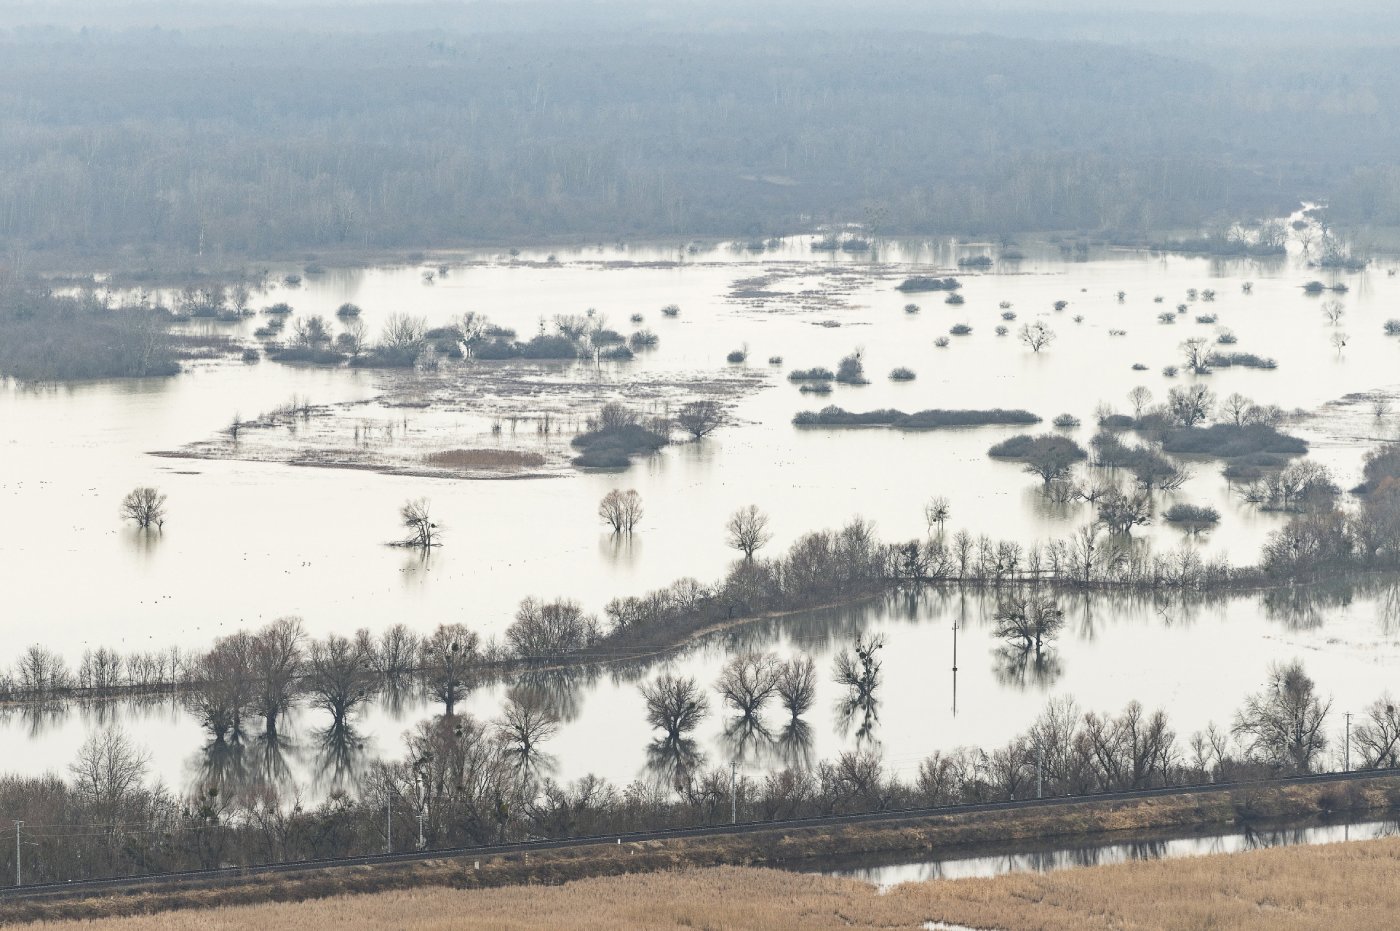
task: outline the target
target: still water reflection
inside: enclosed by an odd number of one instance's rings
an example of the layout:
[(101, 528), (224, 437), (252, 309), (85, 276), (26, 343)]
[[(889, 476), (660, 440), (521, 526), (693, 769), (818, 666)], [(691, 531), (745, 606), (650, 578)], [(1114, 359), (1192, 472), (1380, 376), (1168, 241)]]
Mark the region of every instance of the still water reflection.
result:
[(1098, 845), (995, 855), (847, 866), (827, 871), (832, 875), (865, 880), (885, 889), (904, 882), (994, 876), (1014, 873), (1043, 872), (1143, 860), (1157, 860), (1240, 852), (1258, 849), (1366, 840), (1400, 835), (1400, 825), (1391, 821), (1297, 827), (1260, 827), (1226, 834)]
[[(511, 689), (531, 692), (562, 721), (559, 732), (540, 747), (549, 775), (568, 780), (592, 773), (623, 784), (642, 778), (670, 782), (680, 768), (725, 767), (736, 759), (747, 777), (863, 746), (880, 750), (892, 769), (908, 778), (929, 752), (971, 745), (993, 749), (1024, 730), (1053, 696), (1072, 696), (1083, 710), (1118, 711), (1131, 699), (1165, 709), (1182, 740), (1213, 721), (1226, 726), (1246, 695), (1258, 689), (1271, 663), (1301, 657), (1335, 708), (1360, 709), (1393, 687), (1393, 670), (1400, 659), (1392, 584), (1371, 580), (1339, 587), (1295, 589), (1286, 600), (1274, 594), (1191, 601), (1145, 598), (1064, 596), (1067, 630), (1043, 655), (1013, 662), (993, 631), (994, 593), (950, 590), (903, 593), (847, 608), (812, 611), (725, 631), (666, 658), (579, 670), (530, 672), (511, 681), (481, 684), (459, 707), (483, 719), (497, 718)], [(116, 724), (152, 750), (154, 772), (172, 786), (195, 786), (214, 773), (316, 797), (338, 786), (349, 788), (374, 760), (401, 756), (403, 732), (442, 709), (414, 689), (383, 692), (338, 731), (325, 711), (297, 706), (280, 724), (276, 741), (250, 733), (238, 741), (215, 745), (176, 700), (34, 705), (0, 710), (0, 755), (18, 772), (62, 770), (91, 730)], [(713, 713), (685, 741), (667, 743), (648, 726), (639, 684), (664, 670), (694, 676), (708, 689), (730, 656), (751, 650), (813, 656), (819, 674), (816, 704), (801, 720), (793, 721), (774, 704), (750, 720), (727, 713), (711, 692)], [(863, 634), (884, 636), (882, 683), (868, 700), (855, 701), (832, 675), (835, 654)], [(1305, 620), (1325, 613), (1325, 626)], [(955, 636), (958, 671), (952, 670)]]

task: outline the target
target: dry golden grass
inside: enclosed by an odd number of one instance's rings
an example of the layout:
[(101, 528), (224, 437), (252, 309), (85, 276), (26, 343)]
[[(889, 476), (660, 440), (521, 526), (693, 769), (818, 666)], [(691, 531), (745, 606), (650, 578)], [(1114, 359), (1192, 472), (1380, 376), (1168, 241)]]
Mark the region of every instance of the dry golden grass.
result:
[(1317, 847), (1291, 848), (1169, 861), (1132, 863), (1042, 875), (1028, 874), (981, 880), (934, 881), (902, 885), (883, 895), (856, 881), (751, 868), (723, 867), (589, 879), (553, 887), (525, 886), (472, 890), (426, 889), (329, 898), (307, 903), (278, 903), (87, 922), (44, 923), (27, 928), (64, 929), (99, 926), (117, 931), (166, 931), (198, 925), (202, 931), (344, 929), (580, 929), (584, 931), (623, 928), (670, 929), (914, 929), (931, 920), (1005, 931), (1079, 929), (1238, 929), (1242, 931), (1400, 927), (1400, 838)]
[(425, 463), (436, 467), (465, 470), (478, 469), (496, 469), (533, 468), (543, 466), (546, 460), (542, 454), (515, 450), (493, 449), (455, 449), (431, 453), (424, 456)]

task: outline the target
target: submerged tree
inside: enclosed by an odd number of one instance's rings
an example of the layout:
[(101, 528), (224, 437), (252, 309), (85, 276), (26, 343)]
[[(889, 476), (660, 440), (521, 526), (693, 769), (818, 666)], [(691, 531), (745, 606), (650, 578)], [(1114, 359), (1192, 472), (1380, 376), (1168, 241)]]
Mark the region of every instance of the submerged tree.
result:
[(1133, 527), (1150, 523), (1152, 515), (1152, 499), (1147, 493), (1128, 494), (1115, 490), (1102, 498), (1098, 505), (1098, 520), (1114, 533), (1128, 535)]
[(1191, 427), (1208, 419), (1214, 406), (1215, 395), (1203, 385), (1191, 385), (1172, 388), (1169, 393), (1167, 404), (1168, 414), (1183, 427)]
[(742, 552), (746, 560), (751, 560), (756, 551), (768, 543), (772, 537), (769, 527), (769, 517), (753, 503), (734, 512), (726, 524), (727, 539), (729, 546)]
[(1064, 614), (1053, 598), (1045, 595), (1004, 599), (1000, 601), (994, 614), (995, 636), (1013, 643), (1023, 651), (1041, 653), (1046, 641), (1056, 638), (1064, 622)]
[(1186, 340), (1180, 345), (1186, 366), (1195, 374), (1210, 374), (1210, 342), (1203, 337), (1194, 337)]
[(1037, 321), (1024, 323), (1018, 332), (1018, 339), (1037, 353), (1055, 340), (1057, 334), (1042, 322)]
[(344, 727), (353, 709), (372, 698), (379, 674), (374, 665), (373, 644), (366, 638), (351, 639), (331, 633), (324, 641), (313, 642), (308, 652), (305, 679), (314, 706), (324, 709), (332, 718), (332, 727)]
[(457, 703), (465, 698), (469, 690), (471, 669), (477, 658), (478, 635), (461, 624), (442, 625), (421, 644), (419, 662), (425, 684), (430, 694), (444, 705), (444, 714), (450, 717), (454, 715)]
[(843, 647), (834, 660), (834, 674), (836, 682), (850, 689), (859, 697), (871, 697), (879, 684), (881, 664), (878, 654), (885, 644), (882, 634), (867, 638), (862, 634), (850, 649)]
[(276, 735), (278, 718), (289, 708), (299, 685), (302, 671), (304, 634), (300, 618), (283, 616), (254, 635), (250, 655), (254, 689), (254, 708), (264, 719), (266, 733)]
[(167, 497), (156, 488), (143, 486), (133, 490), (124, 497), (120, 508), (124, 519), (132, 520), (140, 529), (148, 529), (153, 526), (162, 529), (165, 516), (165, 505)]
[(425, 497), (405, 502), (400, 511), (401, 522), (408, 532), (407, 536), (393, 545), (418, 548), (426, 552), (441, 543), (437, 539), (441, 531), (440, 526), (431, 519), (429, 502)]
[(761, 712), (764, 705), (777, 693), (781, 666), (773, 655), (750, 652), (733, 657), (723, 669), (715, 686), (723, 701), (745, 718), (756, 718)]
[(676, 417), (676, 423), (696, 440), (701, 439), (720, 427), (724, 421), (723, 410), (717, 401), (707, 399), (689, 402), (683, 405)]
[(815, 704), (816, 686), (816, 668), (811, 656), (803, 655), (792, 658), (778, 667), (775, 689), (783, 706), (789, 714), (791, 719), (795, 721), (808, 711)]
[(506, 746), (507, 754), (520, 774), (526, 776), (548, 769), (553, 760), (539, 746), (559, 732), (559, 721), (538, 693), (532, 690), (513, 690), (509, 694), (500, 719), (495, 722), (497, 733)]
[(614, 534), (631, 534), (644, 513), (640, 495), (636, 490), (630, 489), (625, 492), (615, 489), (606, 494), (600, 502), (598, 512), (601, 519), (611, 527)]
[(942, 532), (944, 525), (950, 514), (950, 504), (947, 498), (942, 496), (934, 496), (925, 504), (924, 511), (927, 531), (931, 537), (935, 526)]
[(694, 729), (709, 713), (708, 699), (694, 677), (680, 677), (669, 674), (661, 674), (653, 681), (642, 686), (641, 691), (646, 705), (648, 722), (655, 728), (664, 731), (666, 742), (673, 743), (681, 740), (685, 734)]

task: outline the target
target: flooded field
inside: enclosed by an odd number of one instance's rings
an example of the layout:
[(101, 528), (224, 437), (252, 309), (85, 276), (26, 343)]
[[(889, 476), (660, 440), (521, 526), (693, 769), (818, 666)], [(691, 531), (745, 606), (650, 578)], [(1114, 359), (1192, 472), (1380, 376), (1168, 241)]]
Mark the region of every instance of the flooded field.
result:
[[(1376, 417), (1365, 395), (1400, 393), (1400, 340), (1381, 333), (1400, 302), (1400, 282), (1382, 266), (1349, 273), (1310, 270), (1300, 258), (1226, 261), (1110, 252), (1070, 262), (1048, 245), (980, 272), (958, 271), (957, 258), (992, 250), (949, 243), (888, 244), (872, 255), (814, 253), (802, 238), (763, 252), (614, 247), (442, 258), (423, 265), (329, 270), (260, 293), (252, 306), (291, 303), (295, 319), (356, 303), (371, 334), (394, 312), (423, 316), (432, 327), (474, 310), (526, 337), (556, 315), (595, 310), (620, 332), (649, 328), (660, 342), (630, 362), (443, 362), (436, 371), (409, 372), (207, 360), (170, 379), (0, 389), (0, 578), (12, 631), (5, 663), (34, 641), (77, 659), (86, 647), (202, 649), (219, 635), (297, 614), (313, 636), (405, 623), (423, 634), (448, 621), (499, 637), (525, 596), (577, 598), (587, 611), (685, 576), (715, 580), (733, 560), (722, 526), (734, 509), (754, 502), (771, 515), (775, 551), (804, 533), (865, 515), (886, 541), (925, 537), (924, 502), (941, 494), (952, 506), (946, 529), (1030, 543), (1067, 535), (1094, 517), (1089, 504), (1051, 504), (1017, 463), (988, 459), (988, 446), (1025, 429), (1005, 426), (914, 431), (793, 427), (796, 412), (821, 409), (1027, 408), (1045, 421), (1067, 412), (1083, 424), (1062, 431), (1087, 445), (1100, 402), (1130, 413), (1129, 390), (1145, 385), (1157, 401), (1194, 375), (1164, 376), (1187, 337), (1235, 333), (1234, 349), (1277, 359), (1276, 369), (1223, 368), (1200, 378), (1221, 398), (1233, 392), (1306, 414), (1288, 425), (1348, 488), (1358, 480), (1361, 453), (1400, 427), (1400, 413)], [(1179, 734), (1228, 718), (1273, 660), (1301, 658), (1336, 708), (1357, 708), (1381, 694), (1400, 648), (1391, 590), (1377, 585), (1318, 598), (1246, 596), (1195, 607), (1104, 599), (1074, 605), (1051, 665), (1029, 669), (1000, 661), (985, 601), (937, 593), (749, 626), (691, 647), (669, 662), (709, 684), (730, 652), (745, 644), (814, 655), (822, 681), (809, 735), (729, 735), (717, 713), (695, 735), (709, 764), (739, 758), (754, 775), (799, 753), (820, 760), (864, 738), (880, 742), (892, 767), (906, 773), (931, 749), (995, 743), (1024, 728), (1051, 695), (1073, 695), (1085, 708), (1118, 709), (1131, 699), (1169, 709)], [(209, 761), (195, 719), (166, 705), (10, 713), (0, 728), (0, 748), (16, 769), (62, 768), (90, 729), (115, 718), (153, 752), (156, 772), (172, 785), (195, 781), (205, 765), (252, 766), (313, 796), (398, 746), (402, 731), (433, 708), (412, 694), (362, 715), (352, 746), (321, 746), (317, 712), (295, 714), (284, 747), (246, 746), (247, 759)], [(654, 666), (552, 683), (565, 724), (548, 748), (563, 778), (594, 771), (620, 782), (647, 775), (649, 737), (636, 682)], [(724, 404), (730, 423), (700, 442), (678, 442), (618, 473), (571, 467), (569, 438), (608, 400), (659, 415), (698, 397)], [(1198, 461), (1181, 490), (1156, 495), (1158, 513), (1175, 501), (1216, 507), (1219, 528), (1191, 538), (1159, 519), (1133, 533), (1161, 550), (1187, 546), (1249, 565), (1283, 517), (1246, 504), (1215, 461)], [(886, 633), (886, 676), (876, 721), (841, 720), (829, 673), (834, 652), (863, 631)], [(491, 449), (540, 453), (540, 466), (457, 479), (424, 464), (433, 451)], [(400, 504), (427, 496), (444, 543), (428, 557), (383, 545), (396, 537)], [(860, 349), (869, 383), (806, 396), (785, 376), (794, 369), (835, 364)], [(116, 507), (125, 491), (150, 483), (169, 495), (169, 520), (156, 536), (122, 525)], [(597, 518), (598, 500), (614, 487), (639, 491), (646, 513), (632, 537), (614, 537)], [(909, 274), (957, 275), (965, 303), (895, 290)], [(315, 407), (313, 415), (226, 435), (234, 416), (250, 421), (296, 398)], [(190, 322), (183, 327), (251, 340), (261, 315), (238, 323)], [(1040, 320), (1058, 337), (1038, 354), (1016, 339), (1019, 325)], [(493, 717), (504, 685), (474, 692), (467, 709)], [(954, 622), (962, 624), (955, 715), (952, 654)], [(1300, 286), (1314, 278), (1349, 290), (1309, 296)], [(1338, 299), (1346, 313), (1334, 327), (1319, 306)], [(901, 365), (915, 372), (911, 382), (887, 377)], [(272, 281), (304, 270), (273, 268)]]

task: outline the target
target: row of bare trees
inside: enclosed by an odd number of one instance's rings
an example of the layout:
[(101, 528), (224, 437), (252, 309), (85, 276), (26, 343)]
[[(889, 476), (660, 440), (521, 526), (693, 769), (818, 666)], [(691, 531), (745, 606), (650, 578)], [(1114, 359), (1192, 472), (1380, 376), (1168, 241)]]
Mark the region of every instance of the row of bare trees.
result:
[[(729, 769), (707, 769), (699, 753), (681, 767), (620, 787), (592, 775), (558, 783), (545, 747), (559, 729), (559, 716), (524, 684), (511, 690), (498, 717), (487, 721), (459, 711), (420, 721), (405, 734), (402, 757), (370, 766), (354, 795), (338, 793), (310, 807), (268, 785), (254, 792), (201, 784), (186, 797), (150, 781), (149, 756), (118, 730), (98, 730), (81, 748), (66, 777), (0, 777), (0, 807), (24, 822), (26, 882), (371, 853), (410, 848), (420, 817), (426, 847), (692, 826), (728, 820), (731, 803), (741, 818), (775, 820), (845, 812), (1073, 795), (1248, 779), (1345, 767), (1382, 770), (1400, 767), (1400, 709), (1387, 694), (1364, 709), (1351, 729), (1348, 761), (1330, 705), (1301, 665), (1295, 661), (1271, 667), (1260, 690), (1247, 698), (1227, 727), (1211, 725), (1183, 740), (1165, 713), (1129, 701), (1118, 714), (1082, 710), (1069, 698), (1054, 698), (1028, 729), (999, 746), (934, 751), (908, 777), (889, 768), (874, 745), (860, 743), (832, 759), (742, 775), (731, 785)], [(767, 653), (734, 656), (714, 685), (736, 721), (752, 720), (776, 697), (793, 723), (813, 706), (817, 673), (809, 656), (780, 661)], [(708, 711), (708, 698), (693, 678), (664, 674), (642, 687), (649, 721), (665, 735), (658, 745), (683, 743)], [(248, 691), (249, 706), (257, 715), (281, 704), (287, 660), (300, 641), (297, 623), (284, 618), (239, 647), (259, 674)], [(862, 640), (833, 669), (839, 684), (855, 693), (878, 680), (878, 641)], [(330, 642), (307, 646), (305, 662), (339, 668), (354, 644)], [(470, 647), (448, 631), (432, 647), (458, 657)], [(355, 680), (348, 685), (326, 683), (329, 694), (357, 693)], [(12, 854), (0, 846), (0, 869), (14, 870)], [(1240, 796), (1241, 816), (1250, 816), (1248, 797)]]

